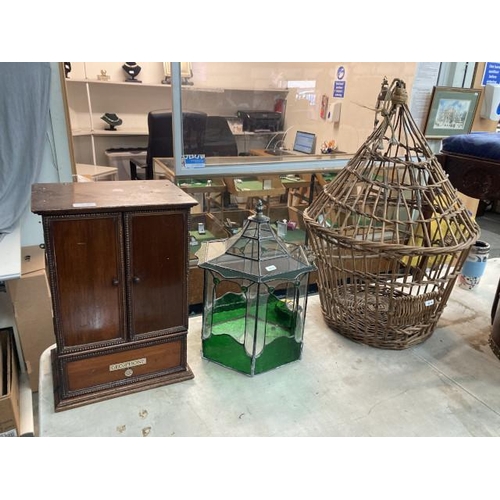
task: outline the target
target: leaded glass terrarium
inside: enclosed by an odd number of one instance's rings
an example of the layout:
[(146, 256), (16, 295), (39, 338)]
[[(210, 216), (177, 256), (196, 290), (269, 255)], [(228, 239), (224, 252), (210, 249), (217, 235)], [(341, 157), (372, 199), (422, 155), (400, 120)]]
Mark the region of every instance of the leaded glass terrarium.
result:
[(301, 246), (289, 246), (275, 234), (268, 217), (263, 215), (262, 202), (256, 206), (256, 214), (248, 218), (242, 230), (236, 235), (228, 239), (205, 242), (198, 253), (199, 267), (204, 268), (204, 301), (202, 335), (202, 354), (204, 358), (245, 374), (252, 376), (300, 359), (303, 345), (304, 324), (306, 313), (309, 273), (315, 269)]

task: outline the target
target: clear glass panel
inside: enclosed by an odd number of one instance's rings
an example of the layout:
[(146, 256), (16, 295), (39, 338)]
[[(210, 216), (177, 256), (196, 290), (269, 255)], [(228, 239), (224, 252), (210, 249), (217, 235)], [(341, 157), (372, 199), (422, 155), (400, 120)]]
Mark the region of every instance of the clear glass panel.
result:
[(260, 284), (255, 283), (247, 289), (247, 307), (246, 314), (247, 318), (245, 342), (245, 351), (249, 357), (253, 358), (255, 354), (255, 350), (256, 340), (254, 336), (258, 328), (258, 320), (257, 315), (258, 301), (260, 298)]
[(213, 307), (216, 283), (219, 281), (218, 275), (207, 270), (204, 270), (204, 295), (203, 316), (202, 339), (204, 339), (210, 336), (212, 332), (212, 326), (214, 309)]
[(261, 311), (265, 314), (265, 334), (264, 345), (259, 344), (256, 356), (254, 373), (258, 373), (276, 368), (282, 365), (300, 359), (302, 347), (301, 334), (297, 341), (296, 332), (299, 317), (298, 304), (298, 289), (292, 281), (282, 283), (274, 283), (269, 287), (262, 287), (266, 292), (265, 310)]
[[(155, 110), (170, 112), (195, 112), (205, 117), (205, 123), (202, 148), (196, 138), (197, 134), (186, 124), (185, 144), (189, 152), (204, 152), (207, 165), (215, 175), (255, 176), (272, 169), (282, 176), (295, 171), (316, 171), (332, 167), (342, 168), (350, 155), (354, 154), (373, 129), (373, 112), (382, 79), (398, 77), (406, 81), (408, 88), (413, 86), (419, 62), (206, 62), (176, 63), (150, 62), (126, 63), (134, 66), (134, 84), (123, 62), (100, 62), (73, 62), (70, 75), (65, 79), (76, 163), (119, 166), (119, 173), (130, 175), (129, 156), (145, 165), (149, 134), (148, 113)], [(155, 165), (155, 176), (201, 177), (199, 170), (189, 170), (173, 160), (172, 140), (167, 140), (168, 151), (153, 153), (155, 159), (165, 158), (164, 167)], [(291, 153), (298, 131), (315, 134), (313, 154), (261, 156), (265, 149)], [(102, 117), (116, 114), (122, 123), (112, 133)], [(171, 76), (180, 67), (179, 87)], [(323, 146), (332, 143), (331, 153), (322, 154)], [(171, 128), (163, 130), (167, 138), (172, 136)], [(472, 70), (475, 63), (467, 63)]]
[(233, 369), (249, 374), (251, 370), (251, 360), (245, 350), (244, 344), (248, 328), (247, 319), (247, 289), (251, 283), (245, 280), (221, 280), (215, 279), (213, 283), (213, 300), (211, 312), (205, 307), (205, 317), (211, 317), (210, 332), (203, 332), (202, 337), (203, 357)]
[(297, 311), (295, 326), (295, 338), (297, 342), (302, 342), (303, 338), (306, 312), (307, 304), (307, 290), (309, 279), (309, 275), (304, 273), (300, 278), (295, 284), (295, 290), (290, 290), (294, 295), (296, 311)]
[(233, 246), (229, 247), (227, 252), (230, 254), (241, 256), (247, 259), (260, 260), (275, 258), (286, 256), (288, 252), (282, 243), (277, 240), (268, 223), (262, 223), (258, 224), (254, 222), (250, 222)]
[[(345, 162), (338, 160), (347, 158), (355, 152), (373, 129), (374, 114), (368, 111), (375, 107), (382, 79), (386, 76), (402, 78), (411, 86), (415, 73), (416, 63), (274, 62), (191, 62), (192, 75), (181, 87), (181, 103), (184, 111), (204, 112), (207, 116), (204, 147), (207, 165), (215, 172), (239, 170), (248, 174), (266, 171), (290, 173), (291, 169), (315, 170), (322, 167), (344, 166)], [(190, 173), (181, 169), (176, 174), (186, 176)]]

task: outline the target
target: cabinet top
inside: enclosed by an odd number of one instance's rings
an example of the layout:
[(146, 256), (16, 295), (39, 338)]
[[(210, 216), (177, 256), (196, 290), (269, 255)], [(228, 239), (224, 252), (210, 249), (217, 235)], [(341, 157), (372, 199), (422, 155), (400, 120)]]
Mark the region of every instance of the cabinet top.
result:
[(196, 200), (168, 180), (147, 180), (145, 181), (109, 181), (77, 183), (41, 183), (32, 185), (31, 211), (38, 214), (84, 213), (95, 212), (163, 209), (182, 208), (189, 208), (198, 204)]

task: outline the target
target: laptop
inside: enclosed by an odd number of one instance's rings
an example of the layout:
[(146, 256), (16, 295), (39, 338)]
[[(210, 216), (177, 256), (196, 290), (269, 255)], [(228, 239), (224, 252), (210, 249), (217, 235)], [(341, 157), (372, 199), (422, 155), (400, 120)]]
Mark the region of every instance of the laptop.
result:
[(268, 154), (276, 156), (292, 155), (296, 155), (315, 154), (316, 134), (303, 131), (297, 131), (295, 137), (292, 150), (272, 149), (267, 149), (264, 151)]

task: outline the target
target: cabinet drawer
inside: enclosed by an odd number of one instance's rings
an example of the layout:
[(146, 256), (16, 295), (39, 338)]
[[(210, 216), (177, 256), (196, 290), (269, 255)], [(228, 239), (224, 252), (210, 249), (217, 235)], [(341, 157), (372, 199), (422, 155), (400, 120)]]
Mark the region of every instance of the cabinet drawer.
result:
[(77, 359), (62, 360), (63, 381), (65, 379), (68, 394), (104, 387), (132, 383), (143, 378), (152, 378), (177, 371), (186, 370), (186, 338), (183, 336), (172, 341), (116, 352)]

